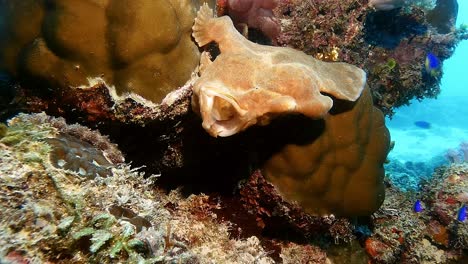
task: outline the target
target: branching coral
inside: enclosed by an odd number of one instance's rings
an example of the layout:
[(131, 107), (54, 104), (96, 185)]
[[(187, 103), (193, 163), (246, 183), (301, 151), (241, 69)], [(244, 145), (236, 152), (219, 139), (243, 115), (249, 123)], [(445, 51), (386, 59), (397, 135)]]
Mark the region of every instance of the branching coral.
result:
[[(426, 97), (434, 97), (440, 92), (439, 85), (442, 73), (437, 76), (432, 76), (424, 71), (425, 56), (430, 52), (436, 55), (441, 62), (450, 57), (456, 44), (464, 35), (454, 31), (454, 23), (456, 15), (456, 6), (452, 0), (446, 1), (438, 1), (434, 9), (431, 1), (408, 1), (405, 8), (398, 8), (387, 11), (376, 11), (368, 7), (367, 1), (361, 0), (300, 1), (296, 0), (290, 1), (280, 1), (275, 13), (281, 23), (282, 30), (278, 38), (279, 44), (294, 47), (323, 60), (332, 60), (343, 61), (363, 68), (368, 74), (368, 82), (375, 100), (375, 104), (387, 115), (391, 115), (394, 108), (408, 103), (411, 99), (415, 98), (420, 100)], [(390, 72), (382, 72), (378, 69), (390, 60), (395, 60), (397, 66)], [(380, 3), (393, 1), (374, 1)]]

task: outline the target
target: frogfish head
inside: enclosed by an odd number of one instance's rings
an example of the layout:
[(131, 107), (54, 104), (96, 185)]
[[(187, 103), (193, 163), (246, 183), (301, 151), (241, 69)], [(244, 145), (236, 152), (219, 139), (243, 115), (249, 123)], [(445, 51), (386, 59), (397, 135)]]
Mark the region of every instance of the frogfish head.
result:
[(192, 98), (192, 106), (194, 110), (200, 114), (203, 120), (202, 126), (212, 137), (227, 137), (235, 134), (243, 130), (254, 123), (256, 123), (255, 118), (253, 120), (252, 118), (247, 110), (242, 108), (234, 96), (225, 91), (220, 91), (215, 89), (202, 87)]

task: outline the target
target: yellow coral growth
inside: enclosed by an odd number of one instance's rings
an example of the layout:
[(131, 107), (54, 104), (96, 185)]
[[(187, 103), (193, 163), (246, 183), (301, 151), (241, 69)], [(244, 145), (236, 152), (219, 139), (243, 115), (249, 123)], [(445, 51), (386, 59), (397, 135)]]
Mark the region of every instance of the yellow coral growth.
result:
[(198, 62), (199, 54), (198, 49), (191, 39), (191, 28), (195, 14), (195, 6), (191, 0), (81, 0), (53, 1), (27, 0), (23, 1), (0, 1), (0, 26), (5, 28), (4, 32), (0, 32), (0, 69), (5, 69), (14, 74), (20, 74), (21, 79), (28, 80), (37, 86), (37, 80), (43, 81), (46, 86), (57, 85), (63, 87), (88, 85), (87, 77), (103, 77), (107, 83), (115, 85), (118, 92), (134, 92), (155, 102), (159, 102), (169, 92), (183, 85), (190, 77)]
[[(266, 178), (275, 185), (284, 198), (290, 201), (296, 201), (309, 213), (315, 215), (333, 214), (343, 216), (356, 216), (369, 215), (378, 209), (384, 200), (384, 186), (383, 182), (384, 172), (383, 164), (389, 150), (390, 135), (384, 124), (382, 112), (373, 106), (371, 96), (367, 87), (361, 97), (350, 110), (344, 101), (336, 101), (331, 113), (325, 115), (323, 131), (311, 142), (304, 145), (288, 144), (268, 160), (262, 170)], [(310, 131), (311, 135), (318, 131)]]

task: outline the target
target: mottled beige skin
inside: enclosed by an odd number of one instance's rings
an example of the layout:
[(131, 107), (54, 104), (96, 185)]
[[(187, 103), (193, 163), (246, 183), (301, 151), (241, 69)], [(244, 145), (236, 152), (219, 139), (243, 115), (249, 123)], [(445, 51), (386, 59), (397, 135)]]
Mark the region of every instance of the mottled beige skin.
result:
[(203, 120), (203, 126), (211, 136), (230, 136), (255, 124), (268, 124), (272, 117), (279, 114), (294, 113), (300, 113), (311, 118), (322, 118), (329, 111), (333, 104), (332, 100), (329, 96), (320, 94), (323, 92), (340, 99), (355, 101), (360, 95), (365, 84), (366, 78), (364, 71), (352, 65), (344, 63), (331, 63), (319, 61), (304, 53), (290, 48), (259, 45), (251, 42), (243, 37), (235, 28), (229, 17), (213, 18), (213, 11), (205, 4), (199, 11), (193, 27), (193, 35), (199, 46), (203, 46), (214, 40), (218, 44), (221, 54), (212, 62), (207, 53), (201, 54), (200, 77), (194, 84), (193, 109), (200, 113)]

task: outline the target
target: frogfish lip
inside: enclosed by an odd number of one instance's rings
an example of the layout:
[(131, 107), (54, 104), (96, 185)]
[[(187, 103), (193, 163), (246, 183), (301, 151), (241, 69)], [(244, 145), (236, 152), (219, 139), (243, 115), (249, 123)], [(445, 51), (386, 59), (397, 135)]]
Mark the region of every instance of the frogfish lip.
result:
[(202, 125), (207, 132), (212, 136), (217, 137), (217, 136), (224, 137), (230, 136), (242, 130), (246, 122), (245, 118), (248, 111), (241, 108), (241, 107), (234, 96), (228, 93), (212, 89), (202, 88), (200, 91), (200, 111), (203, 121)]

